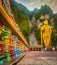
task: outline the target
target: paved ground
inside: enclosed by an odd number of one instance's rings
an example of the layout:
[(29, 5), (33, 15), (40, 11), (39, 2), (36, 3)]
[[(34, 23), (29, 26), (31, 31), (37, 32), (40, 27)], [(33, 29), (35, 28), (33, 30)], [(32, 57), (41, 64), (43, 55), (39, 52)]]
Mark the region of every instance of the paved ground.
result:
[(24, 58), (19, 62), (15, 65), (57, 65), (57, 51), (45, 51), (47, 52), (41, 51), (30, 51), (32, 52), (28, 52)]

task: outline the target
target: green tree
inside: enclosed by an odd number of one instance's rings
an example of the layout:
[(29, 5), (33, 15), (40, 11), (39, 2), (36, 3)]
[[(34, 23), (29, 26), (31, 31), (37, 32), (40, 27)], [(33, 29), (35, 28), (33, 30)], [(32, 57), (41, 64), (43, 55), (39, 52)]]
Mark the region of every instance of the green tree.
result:
[(19, 8), (17, 3), (14, 4), (14, 2), (12, 2), (11, 5), (12, 12), (15, 18), (15, 21), (19, 26), (23, 34), (28, 41), (28, 36), (29, 36), (31, 31), (31, 27), (29, 25), (29, 20), (28, 22), (29, 18), (28, 15), (25, 13)]
[(24, 21), (21, 22), (21, 24), (19, 24), (20, 28), (21, 28), (22, 32), (27, 39), (28, 39), (29, 34), (30, 36), (31, 30), (32, 28), (28, 25), (29, 23), (28, 22), (24, 20)]

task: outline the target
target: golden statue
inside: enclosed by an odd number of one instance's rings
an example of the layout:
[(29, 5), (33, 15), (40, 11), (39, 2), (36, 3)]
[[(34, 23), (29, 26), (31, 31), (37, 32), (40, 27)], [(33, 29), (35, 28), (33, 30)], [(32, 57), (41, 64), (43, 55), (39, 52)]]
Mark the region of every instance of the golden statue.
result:
[(45, 47), (49, 47), (51, 44), (51, 35), (52, 31), (51, 26), (48, 25), (48, 20), (46, 20), (45, 19), (44, 24), (41, 28), (41, 44), (44, 42)]

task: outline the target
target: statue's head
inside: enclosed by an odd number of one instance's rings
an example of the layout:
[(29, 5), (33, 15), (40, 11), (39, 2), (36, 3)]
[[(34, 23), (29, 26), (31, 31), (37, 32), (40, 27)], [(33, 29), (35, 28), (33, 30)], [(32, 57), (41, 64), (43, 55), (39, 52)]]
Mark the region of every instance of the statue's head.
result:
[(48, 20), (45, 20), (44, 23), (44, 25), (48, 25)]

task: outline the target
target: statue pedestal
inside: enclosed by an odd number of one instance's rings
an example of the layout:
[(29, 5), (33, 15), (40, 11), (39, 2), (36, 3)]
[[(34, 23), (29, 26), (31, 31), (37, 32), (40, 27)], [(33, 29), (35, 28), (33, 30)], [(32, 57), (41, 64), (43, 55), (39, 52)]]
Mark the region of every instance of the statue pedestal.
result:
[(45, 47), (45, 49), (44, 47), (45, 51), (52, 51), (52, 47)]

